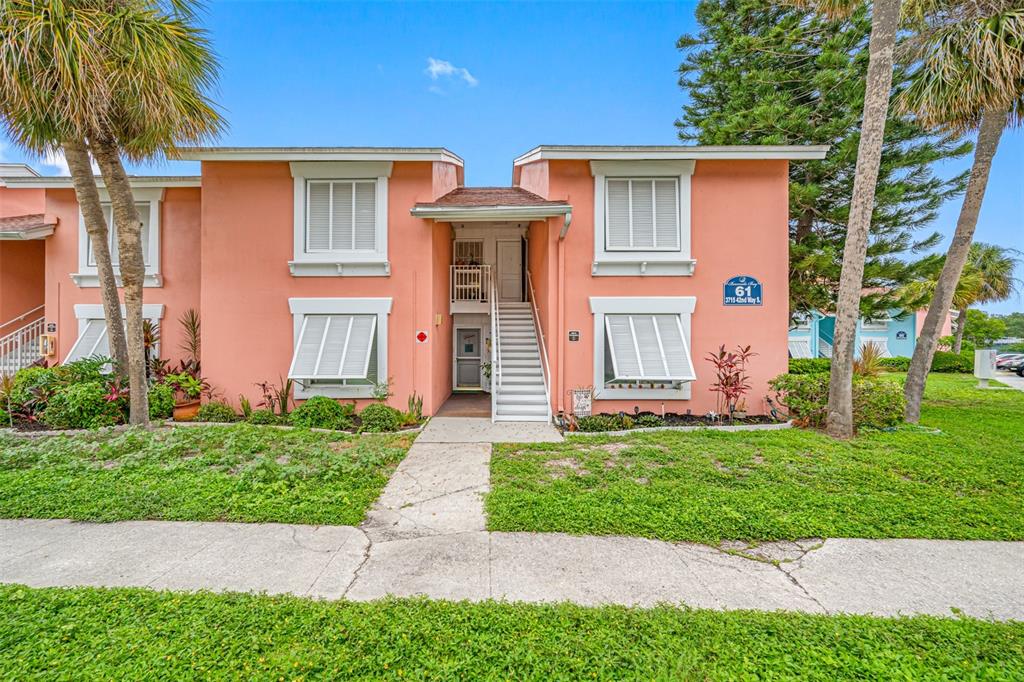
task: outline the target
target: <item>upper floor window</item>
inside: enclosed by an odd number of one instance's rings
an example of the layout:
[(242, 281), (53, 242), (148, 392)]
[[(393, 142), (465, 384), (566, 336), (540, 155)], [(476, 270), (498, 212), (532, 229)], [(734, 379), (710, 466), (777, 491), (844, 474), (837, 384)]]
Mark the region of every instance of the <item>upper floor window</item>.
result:
[(693, 275), (695, 263), (690, 250), (691, 178), (695, 165), (694, 160), (592, 160), (590, 166), (594, 181), (594, 259), (591, 271), (594, 276), (666, 276)]
[(321, 253), (363, 251), (374, 251), (376, 244), (376, 180), (361, 180), (307, 181), (306, 223), (306, 253)]
[[(141, 240), (145, 268), (144, 287), (162, 287), (160, 260), (161, 240), (160, 219), (164, 188), (132, 188), (141, 225)], [(79, 287), (99, 287), (99, 282), (96, 259), (92, 242), (85, 227), (84, 216), (79, 212), (78, 220), (79, 224), (78, 234), (79, 240), (78, 271), (70, 275)], [(113, 267), (118, 286), (122, 285), (120, 276), (119, 249), (116, 227), (114, 223), (112, 205), (105, 189), (100, 189), (101, 206), (107, 227), (107, 238)]]
[(291, 162), (290, 167), (294, 182), (294, 253), (289, 265), (293, 276), (385, 276), (391, 273), (387, 257), (387, 190), (392, 164), (388, 162)]
[(606, 192), (606, 250), (667, 250), (678, 251), (680, 246), (679, 221), (679, 184), (677, 178), (608, 178)]
[[(113, 221), (111, 204), (101, 204), (108, 231), (108, 243), (114, 270), (119, 270), (119, 246), (116, 232)], [(135, 205), (142, 223), (141, 234), (142, 247), (145, 266), (150, 264), (149, 244), (150, 240), (150, 207), (148, 203), (140, 203)], [(87, 253), (87, 266), (96, 267), (95, 257), (91, 239), (87, 239), (86, 247)]]
[(861, 327), (862, 331), (874, 331), (883, 332), (888, 331), (888, 329), (890, 318), (886, 317), (882, 317), (873, 319), (862, 318)]

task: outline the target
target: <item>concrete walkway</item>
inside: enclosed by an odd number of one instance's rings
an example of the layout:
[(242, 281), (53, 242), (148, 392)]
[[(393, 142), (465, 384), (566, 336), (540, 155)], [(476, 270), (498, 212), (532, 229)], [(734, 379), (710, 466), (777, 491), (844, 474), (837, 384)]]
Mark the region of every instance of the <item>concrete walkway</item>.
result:
[(1001, 382), (1015, 389), (1024, 391), (1024, 378), (1019, 377), (1015, 374), (1007, 372), (1000, 372), (996, 378)]
[(650, 606), (661, 602), (717, 609), (791, 610), (814, 613), (913, 614), (955, 615), (954, 609), (975, 617), (1024, 620), (1024, 543), (839, 539), (770, 543), (751, 550), (740, 544), (722, 550), (696, 544), (664, 542), (631, 537), (581, 537), (556, 534), (486, 533), (482, 497), (488, 486), (490, 443), (466, 441), (498, 432), (506, 439), (553, 440), (561, 437), (539, 425), (495, 425), (485, 420), (435, 419), (416, 441), (360, 528), (184, 522), (131, 522), (96, 524), (42, 520), (0, 520), (0, 582), (17, 582), (37, 586), (144, 586), (158, 589), (260, 591), (334, 599), (368, 600), (388, 595), (477, 600), (492, 599), (533, 602), (570, 601), (586, 605), (609, 604)]

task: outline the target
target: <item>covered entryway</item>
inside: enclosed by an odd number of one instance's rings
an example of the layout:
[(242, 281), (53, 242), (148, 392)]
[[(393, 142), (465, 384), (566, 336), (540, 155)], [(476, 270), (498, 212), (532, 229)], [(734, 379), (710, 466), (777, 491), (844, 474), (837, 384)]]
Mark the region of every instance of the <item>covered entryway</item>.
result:
[(437, 412), (435, 417), (456, 417), (491, 418), (491, 398), (489, 394), (480, 392), (468, 392), (466, 393), (453, 393)]

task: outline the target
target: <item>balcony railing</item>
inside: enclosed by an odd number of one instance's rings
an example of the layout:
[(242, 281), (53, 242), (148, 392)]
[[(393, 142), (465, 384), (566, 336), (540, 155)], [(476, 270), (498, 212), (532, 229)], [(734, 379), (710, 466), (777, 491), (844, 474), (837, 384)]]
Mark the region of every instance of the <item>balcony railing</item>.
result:
[(42, 305), (40, 307), (2, 325), (5, 329), (11, 326), (16, 322), (24, 324), (24, 320), (39, 314), (40, 316), (25, 325), (8, 333), (0, 338), (0, 374), (14, 374), (19, 370), (32, 364), (41, 357), (39, 350), (39, 340), (44, 331), (45, 319), (42, 315)]
[(450, 271), (450, 291), (452, 303), (481, 303), (485, 304), (490, 301), (491, 285), (491, 265), (452, 265)]

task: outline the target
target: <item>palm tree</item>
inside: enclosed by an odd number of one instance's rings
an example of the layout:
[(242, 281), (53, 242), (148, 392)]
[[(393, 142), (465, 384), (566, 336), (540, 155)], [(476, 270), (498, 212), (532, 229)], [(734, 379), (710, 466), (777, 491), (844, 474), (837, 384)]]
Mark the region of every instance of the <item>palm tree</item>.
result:
[[(140, 221), (121, 155), (134, 159), (148, 158), (182, 142), (195, 142), (217, 133), (223, 123), (204, 93), (213, 85), (216, 64), (204, 32), (193, 25), (192, 4), (187, 0), (169, 0), (165, 3), (143, 0), (55, 0), (44, 4), (27, 0), (8, 0), (3, 6), (3, 24), (10, 24), (9, 38), (19, 49), (0, 59), (0, 68), (10, 72), (12, 82), (20, 85), (20, 110), (42, 119), (55, 118), (57, 125), (39, 127), (40, 147), (51, 147), (69, 139), (86, 141), (101, 170), (112, 205), (120, 255), (120, 271), (124, 292), (131, 423), (145, 423), (149, 419), (142, 305), (145, 270)], [(49, 97), (39, 97), (31, 76), (56, 71)], [(119, 319), (115, 326), (104, 297), (109, 330), (123, 329)], [(57, 101), (59, 116), (39, 113)], [(70, 48), (61, 40), (65, 34), (80, 37)], [(28, 75), (20, 64), (26, 60), (35, 63)], [(42, 24), (46, 30), (25, 30)]]
[(69, 20), (59, 6), (21, 2), (5, 2), (0, 7), (0, 115), (8, 137), (31, 153), (41, 154), (63, 148), (96, 264), (110, 348), (116, 371), (127, 380), (128, 360), (125, 332), (109, 245), (108, 228), (104, 217), (83, 131), (95, 124), (94, 112), (79, 105), (90, 97), (88, 93), (102, 91), (104, 85), (97, 77), (100, 65), (94, 37), (83, 22)]
[(978, 242), (971, 244), (964, 270), (959, 281), (963, 283), (966, 278), (975, 282), (971, 298), (959, 306), (954, 295), (953, 305), (958, 310), (958, 315), (953, 347), (953, 352), (959, 354), (961, 350), (968, 308), (973, 305), (992, 303), (1005, 300), (1015, 291), (1017, 282), (1013, 275), (1017, 262), (1014, 256), (1015, 250)]
[(908, 54), (916, 61), (911, 84), (898, 98), (897, 107), (914, 114), (923, 125), (962, 132), (977, 130), (975, 154), (966, 191), (954, 235), (914, 352), (905, 386), (906, 407), (905, 420), (912, 423), (919, 421), (925, 381), (935, 352), (945, 311), (949, 310), (969, 253), (994, 156), (1005, 127), (1019, 123), (1024, 112), (1024, 9), (1019, 0), (990, 0), (967, 3), (956, 0), (909, 0), (913, 3), (916, 34), (908, 43)]
[[(850, 438), (853, 434), (853, 406), (852, 385), (856, 327), (860, 312), (860, 301), (871, 220), (882, 151), (892, 79), (897, 30), (899, 25), (901, 0), (875, 0), (872, 4), (872, 19), (869, 43), (869, 60), (856, 169), (836, 305), (836, 316), (826, 426), (826, 431), (835, 438)], [(827, 15), (847, 16), (863, 4), (863, 0), (802, 0), (801, 4), (813, 6)]]

